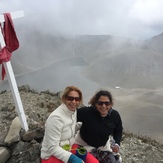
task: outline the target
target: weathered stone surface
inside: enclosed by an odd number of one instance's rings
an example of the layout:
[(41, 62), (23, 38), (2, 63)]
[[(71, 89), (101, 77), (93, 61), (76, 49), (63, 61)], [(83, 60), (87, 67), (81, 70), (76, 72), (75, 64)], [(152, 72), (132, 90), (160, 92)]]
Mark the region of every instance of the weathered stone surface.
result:
[(22, 139), (25, 141), (32, 141), (34, 139), (38, 140), (43, 138), (44, 134), (44, 129), (40, 128), (38, 128), (31, 131), (28, 131), (22, 135)]
[(0, 163), (5, 163), (10, 156), (10, 150), (6, 147), (0, 147)]
[(19, 131), (20, 133), (21, 126), (20, 122), (19, 117), (16, 117), (13, 121), (11, 125), (8, 133), (4, 141), (7, 145), (11, 145), (12, 143), (17, 142), (20, 140)]
[(9, 129), (5, 128), (1, 130), (0, 135), (0, 145), (3, 146), (4, 145), (4, 141), (8, 132), (8, 130)]
[(30, 163), (30, 162), (35, 163), (40, 162), (40, 144), (34, 140), (32, 140), (32, 141), (28, 143), (29, 142), (25, 142), (19, 141), (19, 144), (18, 142), (14, 148), (13, 148), (10, 160), (7, 161), (7, 163), (22, 163), (20, 162), (25, 163), (23, 162)]

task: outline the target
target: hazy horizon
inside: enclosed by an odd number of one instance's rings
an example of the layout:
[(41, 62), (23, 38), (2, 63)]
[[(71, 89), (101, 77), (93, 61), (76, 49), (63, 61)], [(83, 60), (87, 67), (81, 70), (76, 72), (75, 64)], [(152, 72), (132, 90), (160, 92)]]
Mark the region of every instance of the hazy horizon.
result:
[[(88, 100), (98, 89), (105, 88), (112, 92), (115, 102), (114, 108), (120, 112), (123, 121), (124, 129), (136, 133), (149, 136), (152, 138), (163, 142), (163, 130), (162, 126), (163, 120), (162, 116), (163, 114), (163, 85), (163, 55), (161, 45), (157, 43), (163, 38), (162, 34), (150, 39), (146, 41), (139, 41), (110, 35), (102, 36), (77, 36), (72, 38), (42, 34), (35, 31), (31, 33), (32, 37), (25, 35), (24, 39), (20, 38), (21, 46), (18, 50), (14, 52), (11, 61), (18, 86), (26, 85), (27, 84), (33, 89), (40, 91), (48, 90), (56, 92), (61, 91), (68, 85), (76, 85), (83, 91), (84, 97), (84, 103), (87, 105)], [(6, 89), (10, 90), (10, 88), (7, 80), (0, 82), (0, 91)], [(28, 46), (24, 43), (28, 40)], [(121, 89), (116, 89), (117, 85)]]

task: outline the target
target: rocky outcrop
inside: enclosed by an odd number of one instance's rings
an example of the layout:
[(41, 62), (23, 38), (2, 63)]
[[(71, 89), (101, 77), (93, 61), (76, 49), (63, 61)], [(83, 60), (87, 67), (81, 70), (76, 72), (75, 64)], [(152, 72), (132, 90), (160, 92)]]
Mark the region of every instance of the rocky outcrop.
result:
[[(43, 92), (39, 92), (32, 90), (27, 86), (22, 86), (24, 87), (19, 88), (22, 101), (27, 118), (29, 129), (26, 133), (22, 128), (17, 114), (15, 111), (14, 103), (12, 99), (12, 96), (10, 92), (6, 91), (1, 92), (0, 97), (0, 104), (1, 102), (0, 111), (0, 163), (40, 163), (40, 154), (41, 144), (44, 134), (44, 125), (46, 120), (49, 115), (56, 107), (60, 105), (61, 101), (60, 100), (60, 92), (56, 93), (50, 93), (49, 91)], [(121, 146), (121, 152), (122, 158), (124, 163), (146, 163), (144, 162), (153, 163), (159, 163), (163, 162), (163, 146), (159, 143), (148, 138), (134, 135), (133, 134), (124, 132), (122, 141)]]
[(40, 144), (44, 134), (44, 129), (40, 127), (36, 127), (35, 129), (30, 130), (26, 132), (21, 128), (21, 123), (20, 125), (19, 117), (15, 117), (11, 124), (7, 134), (1, 142), (0, 153), (0, 162), (3, 163), (7, 162), (10, 163), (30, 162), (39, 163), (40, 161), (40, 152), (41, 144)]

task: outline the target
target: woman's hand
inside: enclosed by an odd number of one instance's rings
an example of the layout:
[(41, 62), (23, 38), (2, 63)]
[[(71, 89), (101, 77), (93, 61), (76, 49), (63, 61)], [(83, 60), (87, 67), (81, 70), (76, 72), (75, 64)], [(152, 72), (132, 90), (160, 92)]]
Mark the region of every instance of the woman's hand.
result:
[(115, 144), (114, 146), (111, 146), (112, 151), (116, 153), (120, 152), (119, 151), (119, 146)]

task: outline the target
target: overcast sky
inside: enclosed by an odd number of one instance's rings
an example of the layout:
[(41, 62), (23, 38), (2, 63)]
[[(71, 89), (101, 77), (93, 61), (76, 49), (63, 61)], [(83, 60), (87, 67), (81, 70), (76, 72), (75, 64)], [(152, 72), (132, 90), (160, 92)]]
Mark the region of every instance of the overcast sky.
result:
[(21, 25), (25, 28), (31, 27), (33, 28), (40, 29), (42, 32), (47, 31), (53, 33), (57, 33), (61, 35), (83, 35), (87, 34), (94, 35), (113, 35), (132, 38), (135, 39), (147, 39), (163, 32), (163, 0), (0, 0), (0, 13), (8, 12), (12, 12), (22, 10), (24, 11), (25, 17), (21, 18)]

